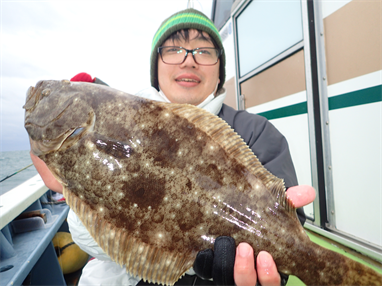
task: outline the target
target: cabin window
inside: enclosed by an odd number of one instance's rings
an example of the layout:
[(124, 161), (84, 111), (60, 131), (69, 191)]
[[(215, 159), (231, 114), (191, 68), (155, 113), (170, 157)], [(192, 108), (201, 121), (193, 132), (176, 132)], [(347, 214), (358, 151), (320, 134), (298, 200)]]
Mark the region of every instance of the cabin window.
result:
[(239, 54), (239, 76), (241, 77), (273, 58), (280, 54), (297, 43), (303, 40), (303, 33), (301, 11), (301, 5), (300, 1), (262, 1), (254, 0), (247, 6), (237, 18), (238, 56)]
[(231, 9), (232, 5), (234, 2), (234, 0), (214, 0), (213, 5), (212, 14), (211, 18), (218, 30), (220, 30), (228, 20), (230, 18), (231, 14)]

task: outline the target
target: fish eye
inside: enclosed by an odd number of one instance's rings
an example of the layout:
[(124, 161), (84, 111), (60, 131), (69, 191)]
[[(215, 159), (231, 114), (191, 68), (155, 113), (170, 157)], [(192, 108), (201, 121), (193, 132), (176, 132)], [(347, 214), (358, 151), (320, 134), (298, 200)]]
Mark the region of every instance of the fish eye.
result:
[(84, 127), (79, 127), (81, 128), (76, 128), (74, 132), (68, 137), (71, 137), (72, 138), (77, 136), (81, 134), (84, 130)]

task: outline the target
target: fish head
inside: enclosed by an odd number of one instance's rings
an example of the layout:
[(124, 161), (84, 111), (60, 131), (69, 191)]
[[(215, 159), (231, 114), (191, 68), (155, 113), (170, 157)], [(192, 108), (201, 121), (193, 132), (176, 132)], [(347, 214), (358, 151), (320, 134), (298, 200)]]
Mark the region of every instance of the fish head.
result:
[(95, 114), (91, 107), (84, 98), (89, 95), (72, 88), (73, 83), (67, 80), (61, 81), (39, 81), (35, 87), (30, 87), (27, 92), (25, 105), (23, 107), (25, 110), (25, 119), (24, 124), (29, 136), (31, 147), (31, 151), (37, 156), (41, 156), (58, 150), (62, 151), (69, 148), (85, 135), (93, 130), (95, 122)]

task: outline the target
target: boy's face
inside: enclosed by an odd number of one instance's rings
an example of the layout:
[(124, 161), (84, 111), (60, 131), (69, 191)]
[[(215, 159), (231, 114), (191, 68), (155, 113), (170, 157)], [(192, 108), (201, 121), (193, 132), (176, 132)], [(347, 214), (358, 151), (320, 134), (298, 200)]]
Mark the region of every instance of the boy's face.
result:
[[(186, 103), (196, 105), (200, 104), (205, 99), (212, 93), (214, 92), (219, 81), (219, 72), (220, 60), (217, 64), (210, 66), (205, 66), (197, 64), (194, 60), (191, 54), (188, 54), (186, 59), (182, 64), (174, 65), (165, 64), (158, 54), (158, 77), (159, 87), (170, 101), (174, 103)], [(187, 42), (183, 39), (173, 41), (168, 39), (161, 46), (177, 46), (189, 49), (193, 49), (203, 47), (214, 47), (213, 43), (200, 38), (196, 38), (198, 34), (198, 30), (190, 29), (189, 32), (190, 40)], [(207, 38), (210, 39), (209, 35), (203, 31), (203, 35)]]

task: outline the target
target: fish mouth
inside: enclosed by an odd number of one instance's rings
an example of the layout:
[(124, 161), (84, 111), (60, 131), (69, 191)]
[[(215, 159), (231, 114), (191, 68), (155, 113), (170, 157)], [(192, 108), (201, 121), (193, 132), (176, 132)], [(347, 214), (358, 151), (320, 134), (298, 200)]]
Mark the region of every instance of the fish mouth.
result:
[[(56, 150), (60, 149), (64, 142), (76, 129), (74, 128), (69, 130), (57, 138), (53, 139), (33, 140), (33, 139), (29, 137), (31, 148), (32, 153), (37, 156), (45, 155), (45, 154), (56, 151)], [(25, 126), (26, 128), (32, 125), (33, 124), (26, 124)]]
[[(59, 150), (63, 151), (69, 148), (79, 141), (82, 138), (94, 130), (95, 121), (96, 121), (95, 113), (91, 112), (89, 115), (89, 119), (86, 123), (76, 127), (70, 128), (65, 132), (59, 136), (53, 139), (49, 139), (33, 140), (30, 136), (29, 138), (32, 151), (34, 155), (39, 156), (43, 155)], [(34, 123), (26, 123), (24, 127), (28, 130), (29, 127), (33, 127)]]

